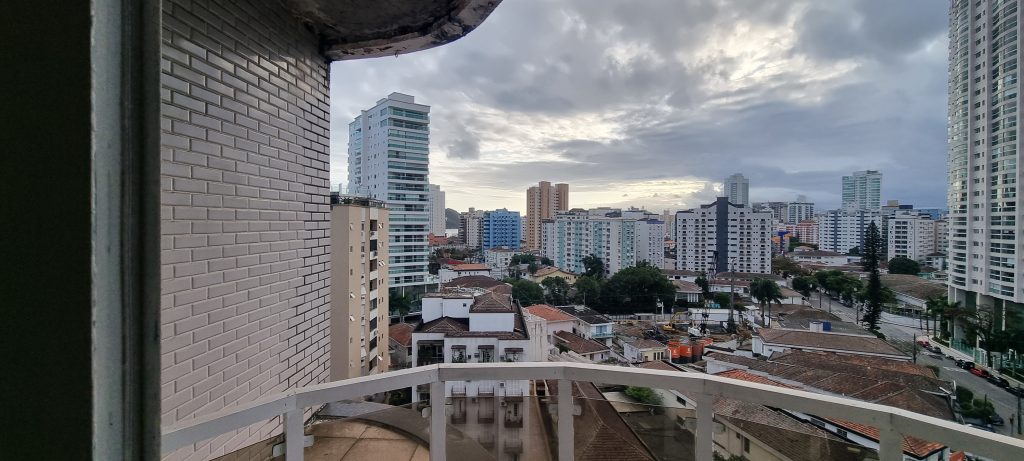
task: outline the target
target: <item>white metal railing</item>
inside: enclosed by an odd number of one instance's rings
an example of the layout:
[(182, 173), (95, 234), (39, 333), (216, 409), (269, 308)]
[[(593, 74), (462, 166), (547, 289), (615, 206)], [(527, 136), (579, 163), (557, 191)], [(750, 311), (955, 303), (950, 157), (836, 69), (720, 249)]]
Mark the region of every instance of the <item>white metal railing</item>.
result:
[[(162, 437), (162, 454), (282, 415), (285, 421), (286, 461), (302, 461), (304, 438), (303, 415), (305, 409), (337, 401), (357, 398), (386, 391), (429, 384), (431, 409), (444, 408), (445, 381), (488, 380), (559, 380), (557, 411), (558, 460), (573, 460), (573, 404), (569, 380), (676, 390), (697, 401), (695, 460), (712, 461), (713, 398), (722, 397), (825, 417), (836, 418), (877, 427), (880, 433), (879, 456), (882, 461), (903, 461), (902, 437), (909, 436), (970, 450), (973, 454), (1003, 461), (1024, 460), (1024, 441), (892, 407), (826, 395), (730, 379), (712, 375), (563, 362), (552, 363), (526, 362), (522, 363), (495, 363), (437, 364), (295, 389), (263, 398), (165, 428)], [(430, 411), (430, 460), (445, 460), (445, 450), (432, 449), (445, 445), (446, 433), (445, 411)]]

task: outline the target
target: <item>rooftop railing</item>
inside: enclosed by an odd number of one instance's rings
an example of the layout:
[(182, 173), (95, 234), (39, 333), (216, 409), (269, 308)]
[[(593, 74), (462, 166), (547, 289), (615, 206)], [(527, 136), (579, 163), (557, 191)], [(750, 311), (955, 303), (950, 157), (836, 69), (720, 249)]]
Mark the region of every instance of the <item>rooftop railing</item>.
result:
[[(327, 403), (355, 399), (387, 391), (430, 385), (430, 408), (446, 408), (445, 381), (536, 380), (558, 381), (554, 429), (557, 441), (557, 460), (574, 460), (574, 412), (581, 397), (572, 395), (572, 381), (674, 390), (696, 401), (694, 434), (693, 460), (712, 461), (715, 444), (713, 434), (716, 429), (715, 400), (727, 399), (873, 427), (878, 429), (878, 458), (884, 461), (903, 461), (904, 437), (933, 441), (991, 459), (1008, 461), (1024, 459), (1024, 441), (901, 409), (850, 399), (704, 374), (587, 364), (527, 362), (491, 364), (437, 364), (307, 387), (267, 396), (248, 403), (166, 427), (162, 436), (163, 454), (284, 415), (285, 456), (287, 461), (303, 461), (305, 440), (304, 411)], [(448, 422), (445, 411), (430, 411), (429, 416), (430, 460), (446, 460), (446, 446)]]

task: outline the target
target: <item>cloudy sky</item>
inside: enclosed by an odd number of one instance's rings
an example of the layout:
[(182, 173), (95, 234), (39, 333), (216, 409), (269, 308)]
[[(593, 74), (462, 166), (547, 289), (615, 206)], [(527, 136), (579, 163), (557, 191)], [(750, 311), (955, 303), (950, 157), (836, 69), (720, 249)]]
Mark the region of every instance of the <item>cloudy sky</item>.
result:
[(880, 169), (884, 174), (882, 197), (920, 206), (945, 205), (947, 2), (938, 0), (719, 1), (505, 0), (477, 30), (448, 46), (397, 57), (332, 64), (332, 183), (346, 182), (347, 122), (393, 90), (417, 96), (417, 102), (431, 105), (431, 182), (443, 186), (450, 209), (525, 209), (525, 189), (539, 180), (570, 183), (570, 207), (642, 205), (653, 211), (690, 208), (712, 200), (726, 175), (739, 171), (751, 179), (751, 201), (790, 200), (803, 193), (822, 207), (838, 207), (841, 175), (857, 169)]

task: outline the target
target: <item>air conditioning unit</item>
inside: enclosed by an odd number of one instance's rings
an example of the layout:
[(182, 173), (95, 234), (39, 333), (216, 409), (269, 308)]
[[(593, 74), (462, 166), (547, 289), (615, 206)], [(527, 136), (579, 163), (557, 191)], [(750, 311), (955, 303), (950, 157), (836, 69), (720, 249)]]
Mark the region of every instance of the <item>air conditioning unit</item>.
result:
[(505, 407), (507, 406), (507, 402), (503, 400), (500, 403), (500, 407)]

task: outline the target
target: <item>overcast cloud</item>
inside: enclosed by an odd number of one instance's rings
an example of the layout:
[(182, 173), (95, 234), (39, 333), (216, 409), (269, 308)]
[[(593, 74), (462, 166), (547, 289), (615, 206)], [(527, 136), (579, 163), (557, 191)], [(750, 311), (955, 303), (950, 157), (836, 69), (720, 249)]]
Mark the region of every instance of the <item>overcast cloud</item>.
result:
[(570, 183), (570, 206), (644, 206), (653, 211), (688, 208), (712, 201), (723, 177), (739, 171), (750, 178), (752, 201), (791, 200), (802, 193), (822, 207), (838, 206), (841, 175), (857, 169), (880, 169), (884, 174), (882, 197), (920, 206), (945, 205), (946, 169), (947, 2), (934, 0), (718, 1), (505, 0), (477, 30), (448, 46), (397, 57), (332, 64), (332, 183), (346, 182), (347, 124), (362, 110), (393, 91), (413, 94), (420, 103), (431, 105), (431, 180), (447, 192), (448, 208), (506, 208), (525, 211), (525, 189), (540, 180)]

